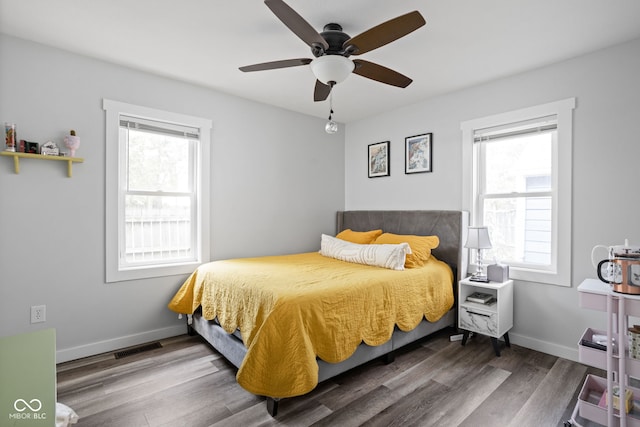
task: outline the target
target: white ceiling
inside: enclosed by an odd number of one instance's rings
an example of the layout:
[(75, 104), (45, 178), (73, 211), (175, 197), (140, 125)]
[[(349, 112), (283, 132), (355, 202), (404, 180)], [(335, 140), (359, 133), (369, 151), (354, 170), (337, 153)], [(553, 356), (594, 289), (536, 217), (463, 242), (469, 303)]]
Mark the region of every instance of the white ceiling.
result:
[[(319, 31), (329, 22), (339, 22), (347, 34), (354, 36), (387, 20), (418, 9), (428, 24), (403, 38), (359, 57), (396, 70), (415, 80), (405, 90), (353, 75), (334, 89), (334, 120), (348, 122), (418, 102), (427, 98), (542, 66), (640, 37), (640, 0), (412, 0), (400, 1), (378, 0), (284, 0)], [(315, 78), (308, 66), (249, 73), (239, 72), (239, 66), (275, 60), (306, 57), (313, 58), (308, 47), (284, 26), (260, 0), (0, 0), (0, 32), (150, 72), (186, 81), (227, 93), (319, 117), (328, 116), (328, 102), (314, 103), (312, 97)]]

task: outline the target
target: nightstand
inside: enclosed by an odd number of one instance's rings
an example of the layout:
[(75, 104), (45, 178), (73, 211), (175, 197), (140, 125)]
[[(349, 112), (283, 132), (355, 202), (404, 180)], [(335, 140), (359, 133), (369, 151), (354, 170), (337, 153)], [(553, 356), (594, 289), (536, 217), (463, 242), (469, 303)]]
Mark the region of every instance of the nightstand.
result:
[[(477, 282), (467, 279), (460, 280), (458, 290), (458, 326), (463, 332), (462, 346), (464, 346), (471, 332), (489, 336), (491, 340), (496, 356), (500, 356), (500, 351), (498, 345), (498, 338), (504, 337), (505, 345), (510, 348), (508, 332), (513, 326), (513, 280), (508, 280), (504, 282)], [(491, 297), (490, 301), (484, 303), (484, 296)], [(475, 298), (478, 302), (470, 301)]]

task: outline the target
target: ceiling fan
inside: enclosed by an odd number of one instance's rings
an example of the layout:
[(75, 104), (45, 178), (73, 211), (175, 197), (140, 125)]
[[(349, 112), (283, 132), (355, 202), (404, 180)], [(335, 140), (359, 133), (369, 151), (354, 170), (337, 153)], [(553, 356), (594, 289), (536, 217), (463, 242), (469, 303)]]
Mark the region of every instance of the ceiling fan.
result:
[(264, 0), (264, 2), (279, 19), (295, 34), (311, 48), (314, 59), (304, 58), (288, 59), (245, 66), (238, 68), (244, 72), (260, 71), (298, 66), (309, 65), (317, 79), (314, 91), (314, 101), (325, 101), (334, 85), (341, 82), (352, 73), (383, 83), (403, 88), (407, 87), (413, 80), (400, 73), (375, 63), (360, 59), (350, 60), (350, 56), (364, 54), (394, 41), (412, 32), (425, 24), (425, 20), (417, 10), (387, 21), (372, 28), (354, 37), (345, 34), (339, 24), (329, 22), (320, 34), (303, 18), (282, 0)]

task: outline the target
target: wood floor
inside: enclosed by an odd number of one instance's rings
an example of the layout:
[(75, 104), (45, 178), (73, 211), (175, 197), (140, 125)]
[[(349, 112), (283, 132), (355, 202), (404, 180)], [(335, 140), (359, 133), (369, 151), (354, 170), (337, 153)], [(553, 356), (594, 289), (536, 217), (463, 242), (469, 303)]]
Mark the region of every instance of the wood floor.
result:
[(398, 352), (393, 363), (386, 365), (379, 361), (374, 361), (323, 383), (307, 395), (280, 401), (278, 417), (272, 418), (267, 414), (264, 399), (246, 392), (235, 382), (235, 368), (198, 337), (181, 336), (160, 341), (163, 347), (117, 359), (110, 353), (58, 365), (58, 401), (72, 407), (80, 417), (78, 426), (106, 426), (110, 427), (165, 426), (392, 426), (560, 426), (570, 418), (585, 375), (592, 372), (603, 376), (601, 371), (580, 364), (513, 345), (502, 349), (501, 357), (495, 357), (489, 338), (473, 335), (464, 347), (448, 339), (453, 330), (446, 330)]

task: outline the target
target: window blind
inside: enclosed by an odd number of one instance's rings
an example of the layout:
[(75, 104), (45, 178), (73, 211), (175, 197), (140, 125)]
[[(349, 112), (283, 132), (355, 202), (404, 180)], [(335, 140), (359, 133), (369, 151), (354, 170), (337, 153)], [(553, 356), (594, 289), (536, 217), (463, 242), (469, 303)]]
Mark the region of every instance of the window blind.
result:
[(199, 139), (200, 135), (200, 130), (194, 127), (177, 124), (173, 124), (164, 122), (160, 122), (146, 119), (121, 115), (119, 122), (121, 128), (132, 129), (148, 132), (192, 139)]
[(485, 142), (498, 139), (509, 138), (516, 136), (553, 131), (557, 129), (557, 116), (553, 115), (514, 123), (510, 123), (506, 125), (497, 126), (481, 129), (475, 129), (473, 135), (474, 143)]

